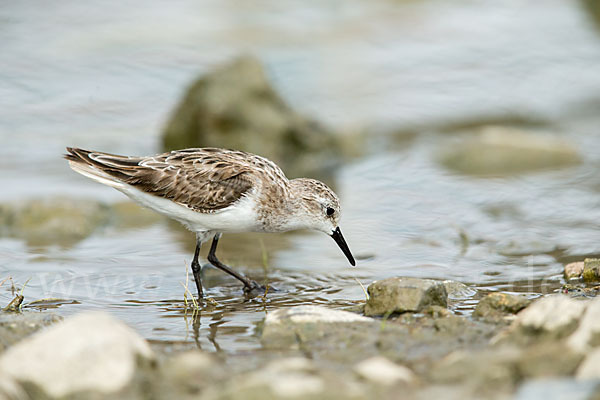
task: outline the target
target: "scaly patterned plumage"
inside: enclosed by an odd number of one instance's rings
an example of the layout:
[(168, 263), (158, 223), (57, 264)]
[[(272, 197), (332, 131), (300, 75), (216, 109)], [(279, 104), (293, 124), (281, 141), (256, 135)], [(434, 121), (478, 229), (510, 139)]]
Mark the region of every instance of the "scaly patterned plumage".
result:
[(199, 266), (195, 270), (200, 244), (214, 237), (208, 261), (243, 281), (247, 290), (257, 288), (256, 284), (231, 270), (219, 262), (214, 254), (217, 242), (222, 232), (242, 232), (247, 231), (278, 232), (304, 228), (317, 230), (327, 233), (335, 239), (353, 265), (354, 261), (337, 225), (340, 215), (340, 203), (334, 192), (318, 180), (302, 178), (289, 181), (277, 165), (264, 157), (240, 151), (211, 148), (196, 148), (173, 151), (146, 157), (123, 156), (69, 147), (65, 156), (73, 170), (99, 182), (116, 188), (143, 205), (179, 221), (197, 234), (197, 247), (193, 265), (194, 273), (200, 295), (202, 290), (199, 284)]

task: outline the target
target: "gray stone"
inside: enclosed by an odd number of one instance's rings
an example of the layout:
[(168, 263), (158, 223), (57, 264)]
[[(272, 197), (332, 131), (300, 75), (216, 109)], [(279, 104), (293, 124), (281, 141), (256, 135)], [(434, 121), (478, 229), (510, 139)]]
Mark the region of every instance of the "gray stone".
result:
[(579, 352), (583, 352), (587, 351), (593, 347), (600, 345), (600, 298), (594, 298), (593, 300), (585, 301), (585, 310), (577, 328), (573, 334), (567, 339), (567, 343), (572, 350)]
[(586, 282), (596, 282), (600, 281), (600, 259), (586, 258), (584, 261), (584, 265), (582, 275), (583, 280)]
[(477, 136), (471, 135), (455, 146), (446, 147), (439, 157), (441, 163), (451, 169), (465, 174), (486, 175), (498, 175), (519, 173), (543, 169), (570, 166), (575, 165), (581, 162), (581, 157), (574, 146), (570, 143), (555, 135), (502, 126), (487, 126)]
[(462, 300), (470, 298), (476, 294), (477, 290), (470, 287), (460, 282), (455, 281), (451, 280), (446, 280), (442, 282), (446, 290), (449, 299), (456, 300)]
[(44, 327), (54, 324), (62, 320), (58, 315), (51, 313), (28, 312), (18, 313), (12, 313), (0, 312), (0, 352)]
[(566, 265), (564, 269), (564, 276), (566, 280), (576, 279), (580, 279), (582, 275), (584, 268), (584, 262), (574, 262)]
[(256, 153), (273, 160), (290, 176), (306, 176), (315, 171), (320, 171), (340, 161), (340, 142), (332, 133), (313, 121), (308, 120), (292, 110), (271, 86), (259, 61), (251, 57), (241, 57), (207, 74), (192, 84), (174, 112), (163, 133), (163, 147), (167, 150), (189, 147), (224, 147)]
[(345, 311), (328, 309), (320, 306), (298, 306), (293, 308), (281, 309), (268, 313), (263, 324), (261, 340), (263, 347), (271, 349), (287, 348), (304, 350), (309, 349), (324, 349), (332, 353), (339, 354), (339, 350), (353, 347), (359, 347), (372, 342), (371, 337), (379, 328), (380, 323), (375, 320)]
[(534, 333), (549, 333), (556, 337), (560, 337), (572, 333), (577, 326), (579, 321), (583, 314), (587, 305), (585, 301), (576, 300), (564, 295), (550, 295), (534, 301), (531, 305), (518, 314), (514, 324), (516, 328)]
[(355, 372), (364, 379), (380, 385), (392, 385), (400, 382), (408, 384), (413, 384), (416, 380), (416, 376), (410, 369), (404, 366), (396, 364), (384, 357), (376, 356), (362, 361), (353, 367)]
[(581, 382), (571, 378), (564, 378), (560, 379), (554, 378), (548, 378), (546, 379), (529, 380), (524, 382), (518, 389), (514, 396), (510, 396), (514, 400), (529, 400), (533, 399), (556, 400), (561, 400), (565, 399), (572, 400), (588, 400), (597, 399), (594, 394), (598, 387), (598, 382)]
[(499, 320), (511, 314), (515, 314), (528, 306), (532, 301), (523, 295), (513, 295), (505, 293), (491, 293), (479, 301), (472, 316), (489, 320)]
[(163, 391), (167, 393), (166, 398), (173, 396), (175, 398), (174, 393), (182, 392), (191, 394), (200, 392), (204, 388), (223, 378), (221, 365), (214, 357), (208, 354), (196, 350), (181, 353), (169, 358), (161, 368), (165, 378), (163, 381), (167, 387)]
[(38, 199), (16, 203), (8, 203), (0, 204), (0, 237), (13, 237), (25, 240), (30, 245), (38, 245), (59, 244), (65, 246), (72, 245), (104, 227), (112, 225), (122, 229), (141, 227), (150, 225), (160, 220), (160, 216), (131, 202), (125, 202), (109, 205), (101, 202), (79, 199), (57, 197), (51, 198)]
[(335, 374), (325, 370), (319, 370), (313, 362), (305, 358), (291, 357), (270, 362), (265, 366), (254, 371), (237, 376), (226, 382), (223, 386), (210, 388), (203, 393), (202, 399), (248, 399), (265, 400), (291, 398), (296, 399), (360, 399), (367, 398), (363, 388), (348, 381)]
[(469, 351), (456, 351), (443, 358), (432, 367), (429, 372), (429, 378), (436, 383), (466, 385), (476, 387), (481, 391), (490, 392), (503, 391), (512, 389), (518, 379), (518, 375), (515, 366), (521, 354), (521, 349), (511, 346), (506, 346), (499, 348), (488, 349), (474, 353)]
[(442, 282), (427, 279), (407, 278), (389, 278), (384, 280), (373, 282), (368, 288), (369, 297), (365, 309), (365, 315), (370, 316), (383, 315), (395, 313), (412, 312), (417, 312), (421, 311), (430, 305), (447, 306), (447, 295), (445, 287)]
[(590, 352), (586, 357), (577, 370), (575, 375), (577, 379), (584, 380), (593, 379), (597, 380), (600, 379), (600, 348), (596, 348), (596, 349)]
[(117, 393), (127, 387), (132, 381), (138, 367), (142, 364), (151, 364), (154, 356), (147, 342), (131, 329), (108, 314), (93, 312), (88, 312), (71, 317), (45, 330), (27, 338), (7, 350), (0, 358), (0, 375), (5, 375), (19, 382), (27, 382), (52, 397), (62, 397), (81, 392), (96, 392), (104, 395)]
[(0, 376), (0, 400), (29, 400), (30, 398), (20, 385), (11, 378), (7, 376)]
[(562, 342), (543, 342), (535, 343), (524, 348), (520, 358), (517, 363), (516, 368), (518, 369), (520, 376), (528, 378), (534, 378), (554, 376), (568, 376), (573, 375), (583, 358), (582, 354), (575, 352), (569, 348)]
[(0, 236), (6, 236), (15, 237), (26, 240), (30, 245), (43, 245), (52, 243), (67, 244), (72, 244), (88, 236), (100, 226), (108, 223), (109, 219), (108, 206), (96, 202), (66, 198), (52, 198), (50, 199), (38, 199), (21, 203), (9, 203), (0, 205)]

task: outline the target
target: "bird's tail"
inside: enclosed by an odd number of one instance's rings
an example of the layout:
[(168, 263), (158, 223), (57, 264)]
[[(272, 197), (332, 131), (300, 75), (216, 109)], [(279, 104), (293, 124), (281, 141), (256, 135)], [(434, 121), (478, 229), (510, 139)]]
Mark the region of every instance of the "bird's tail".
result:
[(91, 155), (98, 153), (82, 149), (67, 147), (66, 149), (68, 153), (64, 154), (64, 158), (69, 161), (70, 168), (79, 173), (98, 182), (118, 189), (123, 188), (124, 183), (104, 171), (105, 165), (95, 160)]

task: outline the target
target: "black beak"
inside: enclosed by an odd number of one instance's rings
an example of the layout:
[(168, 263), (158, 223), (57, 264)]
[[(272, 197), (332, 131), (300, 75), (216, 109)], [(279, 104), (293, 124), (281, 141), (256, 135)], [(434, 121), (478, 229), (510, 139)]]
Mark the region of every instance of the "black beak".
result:
[(339, 227), (338, 227), (332, 232), (331, 236), (335, 241), (346, 256), (352, 266), (356, 265), (354, 258), (352, 255), (344, 238)]

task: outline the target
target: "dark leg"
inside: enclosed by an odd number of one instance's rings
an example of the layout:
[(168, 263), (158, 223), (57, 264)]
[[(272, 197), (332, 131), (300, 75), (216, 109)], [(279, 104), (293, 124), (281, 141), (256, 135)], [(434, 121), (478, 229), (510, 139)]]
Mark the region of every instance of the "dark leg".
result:
[(249, 293), (255, 290), (259, 290), (264, 291), (265, 287), (261, 285), (256, 282), (245, 277), (241, 274), (235, 271), (226, 265), (220, 262), (216, 256), (216, 250), (220, 234), (215, 235), (207, 258), (210, 263), (216, 267), (227, 273), (231, 275), (240, 281), (244, 284), (244, 292)]
[(201, 246), (201, 242), (197, 240), (197, 243), (193, 260), (191, 266), (195, 281), (197, 289), (199, 299), (203, 298), (203, 292), (201, 278), (201, 267), (198, 261), (199, 254)]

